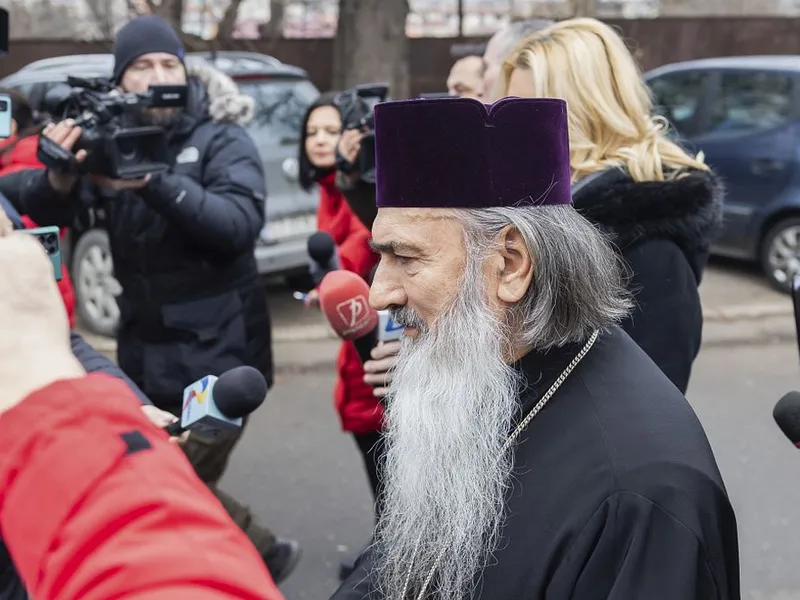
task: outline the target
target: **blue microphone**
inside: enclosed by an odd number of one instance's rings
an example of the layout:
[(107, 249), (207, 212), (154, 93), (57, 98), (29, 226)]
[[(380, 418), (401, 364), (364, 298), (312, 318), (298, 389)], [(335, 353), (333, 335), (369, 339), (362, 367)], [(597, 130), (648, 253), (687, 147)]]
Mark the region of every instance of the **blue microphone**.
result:
[(378, 328), (376, 337), (378, 342), (387, 342), (400, 339), (403, 334), (404, 326), (393, 321), (388, 310), (380, 310), (378, 313)]

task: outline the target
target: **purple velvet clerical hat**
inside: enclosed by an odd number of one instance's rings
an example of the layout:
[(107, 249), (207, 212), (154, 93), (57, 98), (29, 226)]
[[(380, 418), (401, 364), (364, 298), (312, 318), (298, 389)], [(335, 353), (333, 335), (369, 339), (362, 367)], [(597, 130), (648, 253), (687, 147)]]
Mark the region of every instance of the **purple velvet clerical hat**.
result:
[(382, 103), (375, 106), (375, 146), (378, 207), (443, 207), (466, 208), (571, 204), (569, 149), (566, 102), (558, 99), (505, 98), (490, 106), (473, 99), (447, 98), (443, 99), (418, 99)]

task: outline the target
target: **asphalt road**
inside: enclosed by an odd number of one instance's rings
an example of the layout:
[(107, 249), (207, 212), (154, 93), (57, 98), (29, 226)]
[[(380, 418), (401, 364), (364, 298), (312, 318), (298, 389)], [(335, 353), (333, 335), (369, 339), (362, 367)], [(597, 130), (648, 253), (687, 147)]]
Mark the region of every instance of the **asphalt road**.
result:
[[(340, 557), (364, 543), (370, 532), (370, 495), (353, 440), (341, 432), (331, 403), (332, 371), (283, 374), (265, 406), (253, 418), (222, 486), (247, 502), (280, 535), (293, 536), (302, 542), (306, 554), (296, 573), (282, 586), (288, 600), (327, 599), (337, 585), (336, 574)], [(800, 600), (800, 455), (773, 424), (771, 413), (775, 402), (787, 391), (800, 387), (800, 362), (795, 344), (784, 344), (760, 347), (707, 348), (698, 360), (689, 396), (708, 433), (739, 517), (743, 591), (745, 600)]]

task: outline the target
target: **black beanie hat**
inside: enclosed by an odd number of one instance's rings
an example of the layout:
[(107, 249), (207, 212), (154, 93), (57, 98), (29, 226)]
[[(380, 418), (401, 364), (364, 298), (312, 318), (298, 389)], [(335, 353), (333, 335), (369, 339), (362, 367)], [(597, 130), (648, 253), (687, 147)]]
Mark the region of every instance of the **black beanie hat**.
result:
[(153, 15), (145, 15), (134, 19), (127, 23), (118, 31), (114, 45), (114, 62), (113, 78), (115, 82), (119, 82), (124, 72), (131, 63), (144, 54), (158, 52), (168, 53), (174, 55), (183, 61), (184, 57), (184, 50), (182, 42), (171, 25), (163, 18)]

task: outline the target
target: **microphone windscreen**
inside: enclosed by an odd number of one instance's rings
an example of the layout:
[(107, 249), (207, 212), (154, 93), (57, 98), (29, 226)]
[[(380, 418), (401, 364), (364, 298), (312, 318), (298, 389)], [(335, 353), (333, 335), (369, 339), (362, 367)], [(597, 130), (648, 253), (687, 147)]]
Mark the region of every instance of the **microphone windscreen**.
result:
[(777, 403), (773, 411), (773, 416), (776, 423), (790, 441), (794, 444), (800, 443), (800, 392), (793, 391), (784, 395)]
[(256, 369), (250, 366), (240, 366), (229, 370), (220, 375), (214, 386), (213, 391), (214, 402), (221, 413), (229, 418), (234, 419), (246, 416), (255, 411), (265, 400), (268, 389), (264, 376)]
[(326, 265), (334, 254), (336, 246), (330, 235), (322, 231), (318, 231), (309, 237), (307, 243), (307, 248), (309, 256), (316, 262), (322, 265)]
[(370, 333), (378, 326), (378, 312), (371, 308), (368, 301), (369, 293), (369, 286), (361, 277), (350, 271), (337, 270), (329, 273), (322, 280), (318, 288), (320, 308), (330, 324), (339, 337), (346, 340), (352, 340), (360, 338)]

